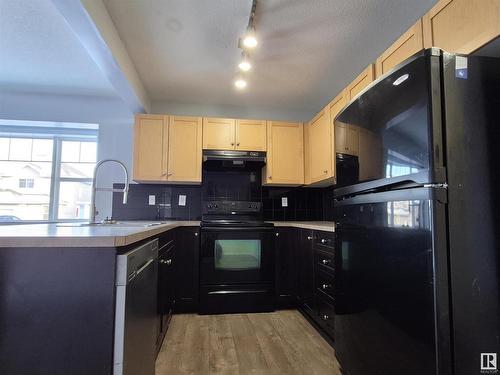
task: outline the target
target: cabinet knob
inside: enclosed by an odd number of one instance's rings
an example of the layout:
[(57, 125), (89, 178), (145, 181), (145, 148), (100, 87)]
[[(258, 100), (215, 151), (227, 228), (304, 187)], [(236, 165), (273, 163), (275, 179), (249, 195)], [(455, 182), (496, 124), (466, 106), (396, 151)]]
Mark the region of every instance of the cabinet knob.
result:
[(231, 146), (234, 146), (234, 142), (231, 142)]
[(272, 180), (272, 176), (269, 176), (268, 179), (271, 180)]
[(173, 172), (169, 172), (168, 171), (167, 176), (169, 176), (173, 175)]
[(235, 145), (240, 146), (240, 143), (239, 142)]
[(311, 236), (307, 236), (307, 240), (311, 240), (314, 238)]
[(198, 236), (198, 232), (195, 232), (194, 235), (196, 238)]
[(332, 262), (330, 261), (332, 260), (324, 259), (323, 259), (322, 262), (323, 265), (327, 265)]
[(321, 239), (321, 243), (324, 244), (326, 244), (328, 241), (325, 239)]
[(166, 260), (162, 259), (158, 262), (160, 262), (160, 264), (171, 265), (172, 263), (172, 259), (168, 259)]
[(330, 319), (329, 315), (325, 314), (322, 316), (323, 321), (324, 319), (325, 321)]
[(275, 235), (277, 237), (279, 237), (279, 232), (276, 232)]
[(328, 172), (328, 170), (324, 170), (324, 173), (327, 174)]
[(322, 289), (325, 290), (331, 287), (330, 286), (329, 284), (328, 284), (322, 284)]

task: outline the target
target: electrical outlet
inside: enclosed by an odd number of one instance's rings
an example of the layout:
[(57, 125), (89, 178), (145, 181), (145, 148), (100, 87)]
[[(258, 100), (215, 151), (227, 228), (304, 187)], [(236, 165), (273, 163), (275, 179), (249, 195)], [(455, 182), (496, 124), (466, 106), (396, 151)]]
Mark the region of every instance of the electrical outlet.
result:
[(186, 206), (186, 195), (179, 195), (178, 205), (181, 206)]
[(288, 198), (286, 197), (282, 197), (281, 202), (281, 206), (284, 207), (288, 207)]

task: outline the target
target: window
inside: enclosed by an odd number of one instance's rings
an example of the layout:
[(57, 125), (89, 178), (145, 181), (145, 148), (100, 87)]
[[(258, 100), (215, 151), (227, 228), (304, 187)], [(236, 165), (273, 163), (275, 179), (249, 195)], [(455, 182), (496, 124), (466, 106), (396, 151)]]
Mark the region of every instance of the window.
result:
[(23, 178), (19, 179), (19, 188), (34, 188), (34, 179), (32, 178)]
[(24, 122), (20, 125), (13, 121), (0, 120), (0, 218), (4, 221), (30, 220), (37, 221), (77, 220), (89, 219), (92, 176), (97, 154), (97, 124), (64, 124)]

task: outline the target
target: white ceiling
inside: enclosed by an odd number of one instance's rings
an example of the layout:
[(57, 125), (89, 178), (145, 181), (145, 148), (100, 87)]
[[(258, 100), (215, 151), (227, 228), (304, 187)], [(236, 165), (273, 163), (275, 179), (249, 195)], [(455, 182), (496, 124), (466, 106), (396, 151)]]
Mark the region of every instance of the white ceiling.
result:
[(253, 56), (254, 68), (249, 77), (249, 87), (243, 92), (236, 91), (232, 84), (240, 54), (237, 48), (237, 39), (245, 31), (252, 0), (103, 0), (152, 100), (193, 104), (272, 108), (302, 110), (306, 118), (312, 116), (434, 4), (435, 0), (260, 0), (257, 7), (256, 26), (260, 44)]
[(116, 97), (116, 92), (98, 68), (67, 24), (63, 17), (50, 0), (0, 0), (0, 86), (4, 91), (53, 94), (57, 95), (66, 94), (109, 98)]

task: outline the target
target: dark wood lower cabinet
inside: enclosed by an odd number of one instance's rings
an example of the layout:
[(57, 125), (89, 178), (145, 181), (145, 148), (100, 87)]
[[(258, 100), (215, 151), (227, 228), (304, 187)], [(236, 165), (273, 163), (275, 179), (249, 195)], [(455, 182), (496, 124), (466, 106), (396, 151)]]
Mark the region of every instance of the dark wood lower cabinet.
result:
[(277, 276), (276, 280), (278, 308), (284, 308), (296, 305), (321, 333), (332, 343), (334, 338), (334, 283), (333, 279), (334, 271), (334, 233), (292, 228), (280, 228), (276, 230)]
[(199, 288), (199, 267), (200, 227), (180, 227), (175, 229), (176, 253), (174, 266), (175, 278), (175, 288), (174, 292), (175, 300), (174, 312), (197, 312), (198, 308)]
[(309, 230), (299, 229), (297, 242), (298, 246), (297, 254), (298, 268), (298, 301), (300, 306), (307, 312), (314, 315), (315, 308), (314, 287), (314, 256), (312, 243), (313, 235), (313, 231)]
[(297, 239), (298, 237), (296, 229), (281, 227), (283, 228), (276, 228), (275, 234), (276, 236), (275, 246), (276, 258), (276, 304), (277, 308), (288, 308), (296, 306), (296, 300), (298, 284), (297, 269)]

